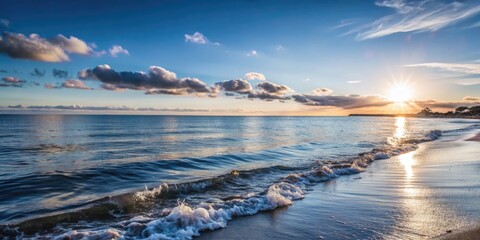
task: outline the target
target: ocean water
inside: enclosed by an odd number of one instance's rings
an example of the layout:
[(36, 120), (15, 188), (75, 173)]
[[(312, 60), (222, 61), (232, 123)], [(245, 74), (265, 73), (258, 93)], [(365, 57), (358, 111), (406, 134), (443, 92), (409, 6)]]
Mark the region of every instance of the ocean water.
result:
[(10, 238), (67, 238), (186, 239), (199, 235), (203, 231), (227, 227), (228, 222), (235, 217), (246, 216), (292, 204), (296, 200), (307, 198), (310, 188), (332, 179), (364, 171), (371, 162), (414, 150), (423, 142), (435, 140), (442, 135), (451, 132), (472, 131), (480, 128), (478, 121), (471, 120), (373, 117), (238, 117), (71, 115), (0, 115), (0, 236)]

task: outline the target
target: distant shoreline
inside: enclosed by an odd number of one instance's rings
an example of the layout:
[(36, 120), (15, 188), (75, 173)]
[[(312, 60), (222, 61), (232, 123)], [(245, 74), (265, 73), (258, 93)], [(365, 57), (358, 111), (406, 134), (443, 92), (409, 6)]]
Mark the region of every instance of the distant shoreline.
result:
[(415, 114), (350, 114), (347, 116), (352, 117), (360, 116), (365, 117), (406, 117), (425, 118), (452, 118), (471, 119), (480, 119), (480, 116), (423, 116)]

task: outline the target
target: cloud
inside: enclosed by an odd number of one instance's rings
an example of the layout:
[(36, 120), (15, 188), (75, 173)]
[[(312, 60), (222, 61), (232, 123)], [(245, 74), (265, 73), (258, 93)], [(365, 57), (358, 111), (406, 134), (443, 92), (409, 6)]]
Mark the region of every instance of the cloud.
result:
[(216, 87), (220, 90), (222, 90), (228, 92), (232, 92), (240, 94), (247, 94), (254, 93), (253, 87), (251, 85), (247, 80), (239, 79), (235, 79), (237, 80), (228, 80), (216, 83), (215, 84)]
[(52, 70), (52, 75), (57, 78), (67, 78), (69, 74), (68, 71), (61, 70), (55, 69)]
[(395, 9), (398, 13), (402, 13), (403, 14), (408, 13), (412, 11), (418, 9), (414, 6), (411, 6), (415, 4), (409, 3), (408, 2), (404, 0), (382, 0), (384, 1), (379, 1), (375, 2), (375, 5), (382, 7), (387, 7)]
[(123, 48), (122, 46), (118, 45), (113, 45), (109, 50), (109, 52), (112, 57), (116, 57), (120, 54), (129, 55), (129, 51), (128, 50)]
[(43, 86), (48, 89), (59, 89), (66, 88), (73, 89), (88, 90), (92, 90), (94, 89), (87, 86), (86, 86), (84, 82), (80, 80), (74, 79), (70, 79), (66, 80), (62, 83), (60, 85), (56, 86), (52, 84), (48, 83), (47, 83)]
[(45, 70), (42, 71), (37, 68), (36, 68), (29, 74), (32, 76), (39, 77), (43, 77), (45, 74)]
[(119, 107), (109, 106), (92, 106), (70, 105), (56, 105), (52, 106), (46, 105), (37, 105), (27, 106), (19, 104), (20, 105), (10, 105), (6, 108), (12, 109), (31, 110), (77, 110), (82, 111), (80, 110), (86, 111), (84, 110), (91, 111), (158, 111), (181, 112), (208, 112), (211, 110), (201, 109), (193, 109), (171, 108), (153, 108), (147, 107), (139, 108), (124, 106)]
[(343, 96), (323, 95), (321, 96), (309, 94), (304, 94), (302, 95), (294, 95), (292, 96), (295, 101), (309, 106), (326, 106), (337, 107), (345, 109), (349, 109), (369, 107), (379, 107), (388, 105), (393, 102), (379, 96), (369, 96), (351, 95)]
[[(427, 107), (432, 108), (446, 108), (453, 109), (460, 106), (470, 106), (479, 105), (480, 103), (479, 99), (473, 100), (466, 100), (465, 101), (465, 97), (463, 101), (445, 101), (425, 100), (420, 100), (414, 101), (414, 104), (419, 107), (423, 108)], [(471, 97), (466, 97), (466, 98), (470, 98)]]
[(8, 28), (10, 24), (10, 21), (7, 19), (0, 19), (0, 26), (6, 28)]
[(14, 77), (7, 76), (2, 78), (3, 83), (0, 83), (0, 87), (23, 87), (26, 82), (25, 80), (22, 80), (18, 78)]
[(425, 1), (386, 0), (376, 2), (377, 6), (392, 8), (396, 13), (382, 17), (370, 23), (356, 27), (345, 34), (352, 34), (356, 33), (356, 40), (363, 40), (377, 38), (397, 33), (404, 33), (411, 32), (415, 33), (422, 32), (432, 32), (457, 23), (480, 13), (480, 4), (474, 2), (455, 2), (447, 3), (435, 0)]
[(278, 46), (274, 49), (278, 52), (281, 52), (286, 50), (286, 48), (285, 47), (281, 45), (276, 45)]
[(174, 91), (186, 94), (215, 94), (215, 89), (209, 86), (197, 78), (178, 78), (175, 73), (167, 70), (161, 67), (155, 66), (150, 66), (148, 73), (140, 72), (132, 72), (128, 71), (118, 72), (113, 69), (108, 65), (99, 65), (92, 69), (81, 70), (78, 74), (78, 78), (83, 79), (97, 80), (105, 84), (109, 84), (107, 88), (103, 89), (114, 90), (128, 89), (135, 90), (140, 90), (144, 91), (148, 94), (157, 93), (165, 93)]
[(280, 100), (288, 100), (292, 98), (289, 96), (285, 96), (277, 94), (274, 94), (266, 92), (254, 92), (256, 93), (252, 93), (248, 94), (248, 98), (252, 99), (255, 98), (256, 98), (267, 101)]
[(82, 40), (72, 36), (68, 38), (60, 34), (53, 38), (47, 39), (43, 38), (36, 34), (31, 34), (28, 36), (18, 33), (4, 32), (0, 40), (0, 53), (4, 53), (13, 58), (34, 60), (48, 62), (63, 62), (71, 60), (68, 54), (74, 54), (87, 55), (94, 54), (94, 51)]
[(73, 36), (71, 36), (68, 38), (60, 34), (59, 34), (53, 38), (49, 40), (51, 43), (61, 47), (63, 50), (69, 53), (73, 53), (83, 55), (88, 55), (93, 53), (93, 49), (89, 46), (82, 40)]
[(333, 93), (333, 90), (326, 88), (317, 88), (312, 91), (313, 93), (313, 95), (327, 95)]
[(463, 101), (473, 101), (480, 102), (480, 97), (465, 96), (463, 99)]
[[(189, 42), (197, 44), (205, 44), (210, 43), (210, 42), (207, 37), (203, 35), (203, 34), (199, 32), (195, 32), (195, 33), (191, 35), (187, 34), (184, 35), (185, 41), (185, 42)], [(217, 42), (213, 42), (212, 44), (218, 46), (221, 44)]]
[(27, 81), (23, 80), (19, 79), (20, 78), (10, 77), (3, 77), (2, 80), (7, 83), (24, 83)]
[(265, 81), (266, 79), (266, 78), (263, 74), (255, 72), (249, 72), (245, 74), (245, 79), (248, 80), (258, 80)]
[(0, 69), (0, 73), (8, 73), (8, 71), (3, 69)]
[(289, 86), (276, 84), (271, 82), (264, 81), (259, 83), (255, 86), (262, 92), (264, 92), (272, 94), (283, 95), (292, 90), (288, 87)]
[(415, 64), (405, 65), (405, 67), (421, 67), (434, 68), (446, 71), (463, 73), (470, 74), (480, 74), (480, 64), (469, 64), (449, 63), (421, 63), (419, 64)]
[(362, 82), (360, 81), (347, 81), (347, 83), (352, 84), (356, 84)]
[(257, 56), (258, 54), (256, 50), (252, 50), (248, 52), (247, 51), (246, 56), (252, 57), (253, 56)]
[(93, 90), (93, 88), (91, 88), (85, 85), (85, 84), (83, 81), (74, 79), (68, 79), (70, 80), (65, 80), (61, 85), (62, 88), (82, 89), (83, 90)]

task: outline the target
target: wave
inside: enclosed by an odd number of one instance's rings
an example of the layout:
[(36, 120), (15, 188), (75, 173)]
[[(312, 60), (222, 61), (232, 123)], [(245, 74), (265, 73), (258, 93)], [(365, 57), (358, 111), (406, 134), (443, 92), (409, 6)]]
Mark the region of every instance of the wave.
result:
[[(156, 187), (99, 200), (95, 206), (75, 212), (61, 214), (27, 221), (14, 225), (0, 226), (0, 237), (5, 236), (19, 239), (27, 237), (36, 238), (71, 239), (114, 239), (118, 238), (183, 239), (190, 239), (204, 231), (226, 227), (229, 220), (236, 217), (252, 215), (262, 211), (266, 211), (290, 205), (296, 200), (303, 199), (307, 191), (308, 187), (344, 175), (356, 174), (364, 171), (372, 161), (385, 159), (417, 149), (419, 143), (435, 140), (441, 136), (442, 132), (437, 129), (426, 133), (422, 138), (405, 139), (394, 144), (374, 149), (346, 159), (334, 161), (330, 160), (320, 160), (306, 166), (276, 166), (246, 170), (234, 170), (227, 174), (199, 181), (176, 184), (162, 184)], [(178, 199), (195, 198), (195, 194), (201, 195), (207, 191), (223, 193), (216, 195), (225, 197), (212, 200), (201, 198), (197, 201), (184, 202), (178, 202)], [(262, 191), (247, 185), (267, 175), (272, 179), (278, 176), (278, 180), (266, 185)], [(63, 224), (89, 221), (94, 222), (101, 220), (106, 221), (100, 226), (75, 227)], [(150, 211), (155, 208), (161, 211)], [(113, 226), (106, 230), (106, 226)], [(71, 230), (75, 228), (84, 230)], [(238, 186), (239, 191), (235, 192)]]

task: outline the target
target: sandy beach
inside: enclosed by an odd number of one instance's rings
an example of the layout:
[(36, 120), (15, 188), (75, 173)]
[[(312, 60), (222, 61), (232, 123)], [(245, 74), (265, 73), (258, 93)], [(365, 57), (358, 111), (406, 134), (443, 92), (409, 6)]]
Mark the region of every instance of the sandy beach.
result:
[(478, 203), (480, 196), (480, 158), (477, 141), (464, 141), (472, 135), (463, 133), (450, 136), (445, 136), (437, 141), (421, 144), (418, 150), (382, 161), (376, 161), (363, 173), (339, 178), (313, 187), (303, 200), (297, 201), (291, 206), (248, 217), (242, 217), (230, 222), (228, 227), (217, 231), (203, 233), (198, 239), (361, 239), (427, 239), (431, 238), (450, 239), (479, 239), (479, 229), (471, 229), (480, 222)]

